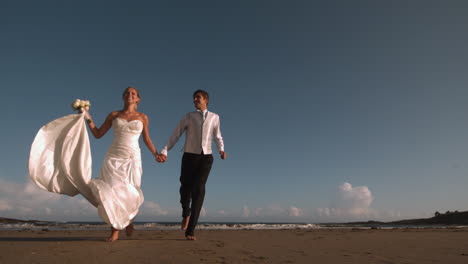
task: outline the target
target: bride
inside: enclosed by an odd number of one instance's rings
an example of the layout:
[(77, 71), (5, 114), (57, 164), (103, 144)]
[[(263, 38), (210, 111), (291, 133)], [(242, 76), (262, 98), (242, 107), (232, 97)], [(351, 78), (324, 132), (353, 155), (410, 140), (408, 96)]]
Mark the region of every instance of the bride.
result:
[[(140, 188), (142, 171), (141, 156), (138, 140), (141, 134), (144, 142), (155, 158), (159, 155), (150, 138), (148, 124), (150, 119), (144, 114), (136, 110), (141, 99), (138, 90), (133, 87), (127, 87), (123, 93), (124, 106), (122, 110), (111, 112), (100, 127), (96, 126), (90, 114), (85, 109), (81, 109), (82, 114), (66, 116), (53, 121), (42, 128), (37, 134), (32, 146), (29, 164), (30, 175), (34, 182), (42, 188), (52, 192), (67, 194), (73, 196), (80, 193), (94, 205), (98, 208), (98, 214), (105, 222), (111, 225), (111, 234), (107, 241), (112, 242), (119, 238), (119, 230), (125, 229), (128, 236), (134, 231), (132, 222), (144, 200), (143, 194)], [(91, 159), (89, 141), (84, 123), (85, 118), (93, 135), (97, 139), (105, 135), (112, 126), (114, 139), (104, 159), (98, 179), (91, 179)]]

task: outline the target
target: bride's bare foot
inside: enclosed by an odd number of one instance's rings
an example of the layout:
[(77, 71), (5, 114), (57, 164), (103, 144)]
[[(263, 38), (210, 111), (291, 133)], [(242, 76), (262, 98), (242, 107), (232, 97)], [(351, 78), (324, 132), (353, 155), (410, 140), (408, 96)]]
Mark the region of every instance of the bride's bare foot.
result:
[(186, 230), (187, 229), (190, 217), (191, 216), (185, 216), (187, 217), (183, 217), (181, 224), (181, 228), (182, 230)]
[(195, 236), (186, 236), (187, 241), (188, 240), (192, 240), (193, 241), (197, 240)]
[(113, 228), (112, 227), (112, 232), (110, 237), (105, 240), (108, 242), (113, 242), (117, 240), (118, 240), (119, 236), (119, 231)]
[(129, 237), (131, 237), (134, 231), (134, 227), (133, 224), (129, 224), (126, 228), (126, 235)]

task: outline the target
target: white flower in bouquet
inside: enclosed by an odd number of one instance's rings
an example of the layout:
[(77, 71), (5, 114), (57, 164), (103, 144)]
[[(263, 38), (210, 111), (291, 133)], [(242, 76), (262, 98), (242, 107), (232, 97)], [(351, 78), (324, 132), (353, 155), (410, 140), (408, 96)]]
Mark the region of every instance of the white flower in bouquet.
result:
[(90, 105), (91, 105), (89, 100), (84, 100), (76, 99), (75, 102), (72, 103), (72, 108), (76, 110), (81, 110), (79, 109), (84, 108), (87, 112), (89, 109)]
[(80, 99), (76, 99), (74, 103), (72, 103), (72, 108), (76, 110), (78, 110), (80, 105), (81, 101)]

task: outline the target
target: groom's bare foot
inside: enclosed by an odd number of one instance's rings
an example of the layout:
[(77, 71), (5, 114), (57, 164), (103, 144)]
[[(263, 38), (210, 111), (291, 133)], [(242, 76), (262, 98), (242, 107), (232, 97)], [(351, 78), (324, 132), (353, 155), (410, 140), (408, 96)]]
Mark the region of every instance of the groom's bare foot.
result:
[(134, 231), (134, 227), (133, 224), (129, 224), (126, 228), (126, 235), (129, 237), (131, 237)]
[(183, 217), (181, 224), (181, 228), (182, 230), (186, 230), (188, 226), (189, 222), (190, 216), (185, 216), (187, 217)]
[(118, 240), (119, 236), (119, 231), (114, 229), (112, 229), (112, 232), (110, 237), (105, 240), (108, 242), (113, 242), (117, 240)]
[(186, 236), (187, 241), (188, 240), (192, 240), (193, 241), (197, 240), (195, 236)]

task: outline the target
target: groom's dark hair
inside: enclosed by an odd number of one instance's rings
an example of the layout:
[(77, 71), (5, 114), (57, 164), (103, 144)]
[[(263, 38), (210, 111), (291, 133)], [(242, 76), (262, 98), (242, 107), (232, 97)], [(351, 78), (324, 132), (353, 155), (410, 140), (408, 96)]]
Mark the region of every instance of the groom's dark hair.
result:
[(199, 93), (208, 101), (207, 104), (208, 105), (209, 100), (209, 96), (208, 92), (207, 92), (204, 90), (198, 89), (200, 90), (196, 90), (193, 94), (193, 97), (197, 96), (195, 95)]

